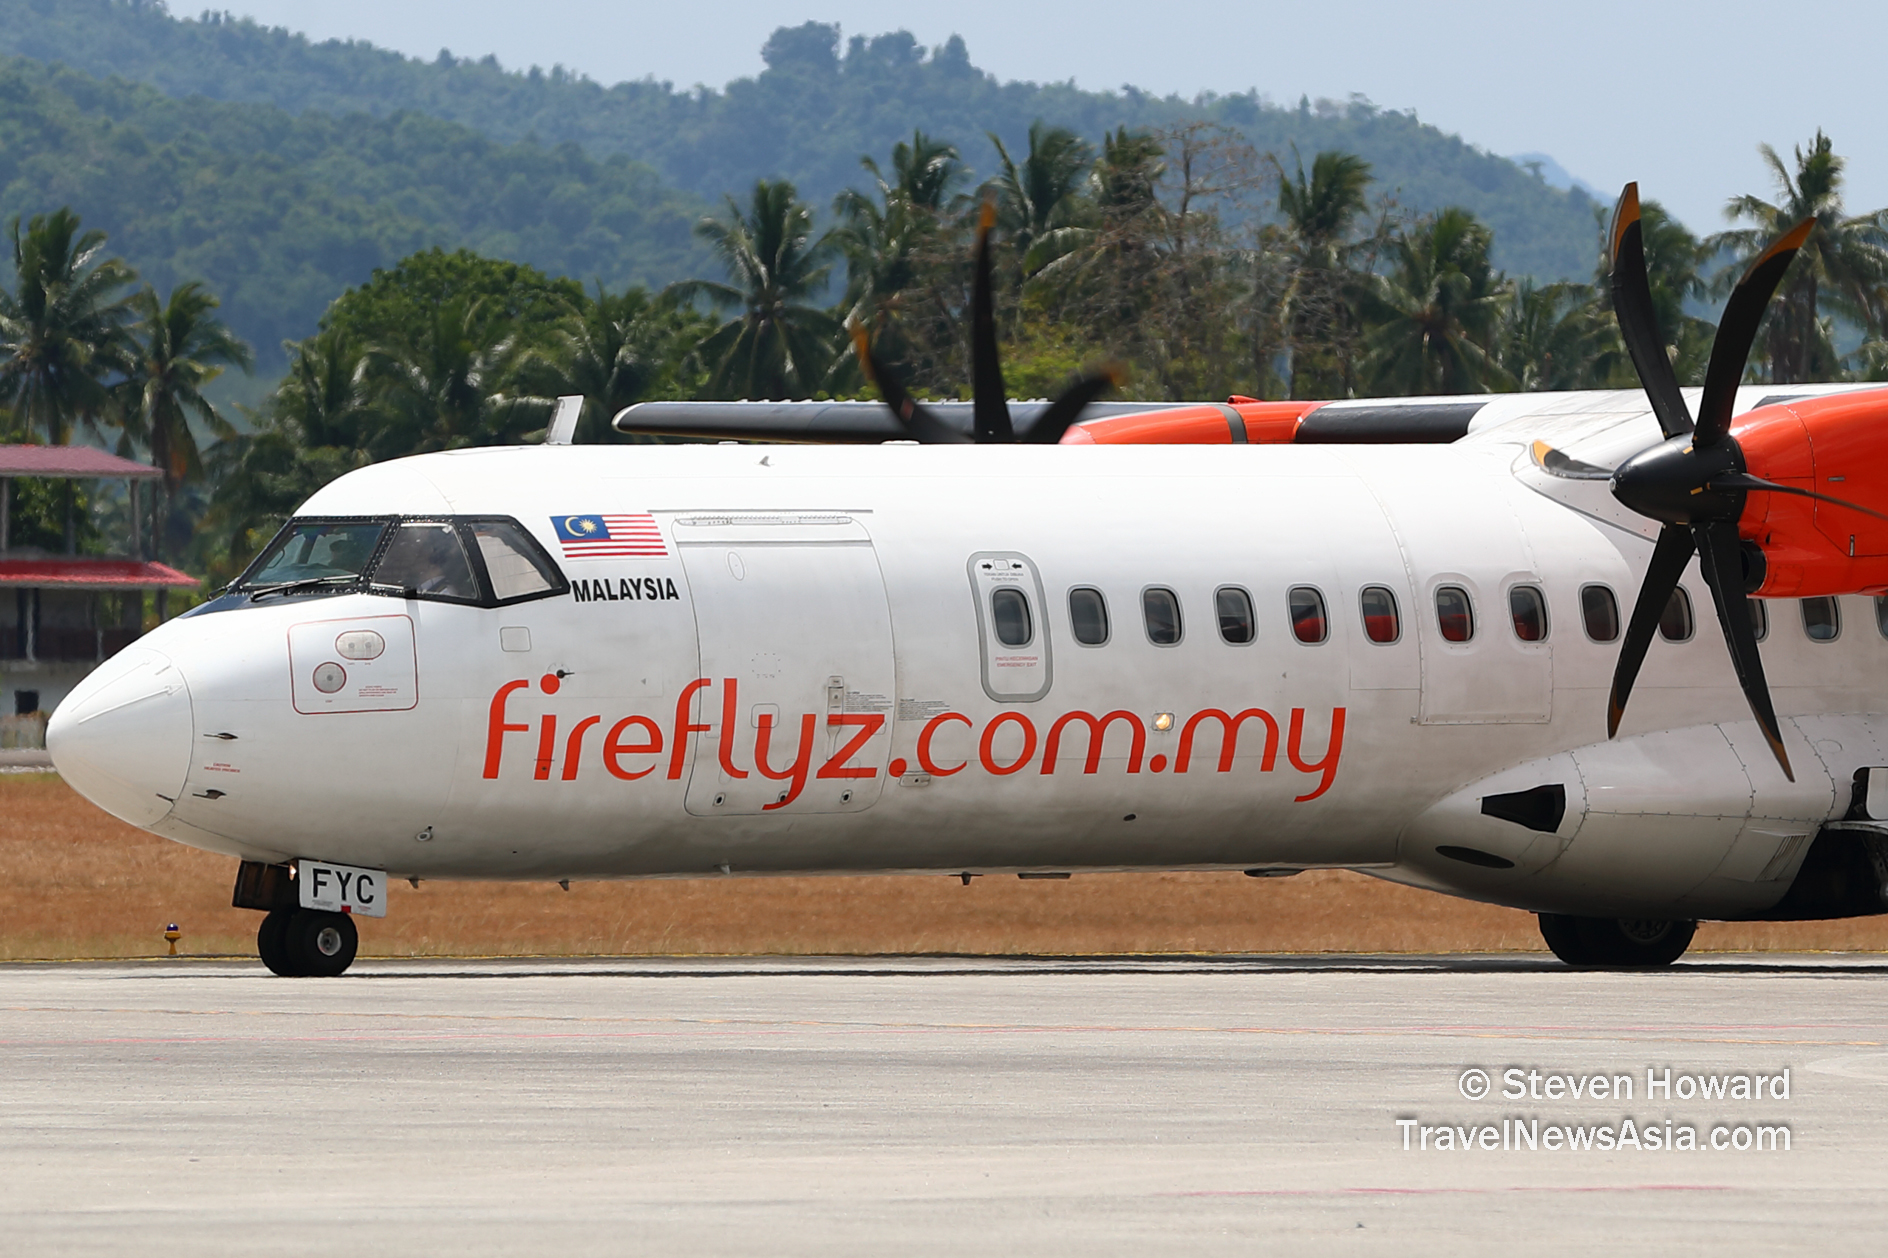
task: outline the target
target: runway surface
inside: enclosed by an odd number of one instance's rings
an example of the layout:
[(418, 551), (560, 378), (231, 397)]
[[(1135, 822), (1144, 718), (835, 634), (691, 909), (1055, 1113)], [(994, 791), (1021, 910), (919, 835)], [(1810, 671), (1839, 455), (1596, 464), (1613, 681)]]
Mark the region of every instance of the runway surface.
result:
[[(363, 962), (341, 980), (275, 980), (252, 962), (0, 965), (0, 1237), (17, 1254), (986, 1254), (1521, 1253), (1570, 1249), (1872, 1252), (1888, 1226), (1888, 960), (1772, 957), (1692, 960), (1658, 975), (1574, 974), (1545, 959), (829, 960)], [(1787, 1126), (1790, 1149), (1709, 1151), (1501, 1149), (1518, 1117), (1541, 1128), (1696, 1127), (1701, 1142)], [(1759, 1100), (1646, 1096), (1646, 1073), (1779, 1078)], [(1534, 1072), (1541, 1099), (1501, 1100), (1506, 1069)], [(1581, 1099), (1545, 1096), (1549, 1074), (1581, 1077)], [(1441, 1126), (1465, 1128), (1470, 1151), (1434, 1149)], [(1470, 1098), (1470, 1070), (1486, 1070), (1494, 1096)], [(1632, 1098), (1612, 1096), (1614, 1074), (1633, 1079)], [(1583, 1079), (1608, 1076), (1604, 1099)]]

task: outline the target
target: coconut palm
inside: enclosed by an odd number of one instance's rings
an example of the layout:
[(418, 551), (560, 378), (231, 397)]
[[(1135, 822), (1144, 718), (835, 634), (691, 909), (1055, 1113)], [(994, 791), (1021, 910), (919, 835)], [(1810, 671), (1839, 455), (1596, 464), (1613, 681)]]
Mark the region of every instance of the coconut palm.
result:
[(1591, 285), (1563, 281), (1537, 286), (1532, 279), (1523, 279), (1515, 290), (1500, 336), (1500, 362), (1516, 387), (1524, 391), (1589, 389), (1604, 386), (1621, 368), (1629, 369), (1614, 318)]
[(1729, 200), (1725, 217), (1750, 222), (1752, 227), (1724, 232), (1707, 241), (1708, 248), (1731, 248), (1741, 261), (1719, 278), (1726, 289), (1747, 263), (1796, 222), (1814, 215), (1818, 222), (1773, 298), (1761, 338), (1772, 384), (1834, 378), (1840, 368), (1824, 312), (1846, 317), (1877, 337), (1883, 332), (1883, 285), (1888, 283), (1888, 209), (1848, 217), (1844, 212), (1841, 193), (1845, 160), (1834, 152), (1829, 138), (1819, 130), (1807, 150), (1795, 148), (1793, 169), (1768, 145), (1758, 146), (1780, 194), (1774, 203), (1748, 193)]
[(904, 316), (908, 295), (919, 285), (926, 247), (936, 238), (964, 171), (956, 148), (915, 131), (911, 143), (897, 142), (892, 151), (892, 174), (888, 178), (873, 157), (861, 157), (861, 166), (872, 175), (877, 197), (850, 188), (836, 196), (833, 209), (843, 222), (830, 239), (847, 260), (847, 286), (843, 303), (850, 319), (862, 322), (892, 358), (905, 357), (892, 342)]
[(124, 327), (130, 311), (123, 291), (136, 274), (120, 260), (102, 256), (107, 236), (99, 230), (81, 231), (81, 219), (67, 207), (50, 214), (32, 217), (23, 234), (17, 215), (9, 224), (16, 280), (13, 292), (0, 292), (0, 399), (23, 431), (59, 445), (69, 441), (76, 427), (98, 428), (108, 401), (107, 381), (123, 369)]
[(1393, 240), (1390, 271), (1371, 285), (1362, 309), (1366, 354), (1362, 369), (1374, 389), (1385, 394), (1475, 393), (1513, 384), (1493, 353), (1510, 287), (1490, 261), (1492, 235), (1467, 209), (1451, 206), (1418, 222)]
[(1016, 162), (996, 134), (987, 133), (999, 156), (1000, 171), (988, 186), (997, 199), (998, 221), (1027, 276), (1088, 239), (1086, 232), (1058, 238), (1057, 233), (1086, 226), (1090, 204), (1086, 193), (1095, 158), (1093, 147), (1066, 128), (1049, 127), (1039, 119), (1029, 129), (1027, 154), (1021, 163)]
[(203, 456), (192, 420), (218, 439), (234, 436), (234, 428), (201, 390), (232, 365), (248, 371), (253, 361), (248, 347), (228, 330), (214, 314), (220, 302), (199, 283), (192, 280), (176, 287), (164, 302), (148, 284), (132, 295), (126, 307), (138, 319), (125, 349), (117, 415), (127, 441), (147, 449), (161, 476), (153, 533), (157, 558), (163, 559), (166, 535), (172, 531), (169, 507), (181, 485), (203, 478)]
[(411, 338), (397, 344), (371, 347), (366, 356), (365, 374), (379, 411), (366, 444), (374, 460), (408, 454), (516, 441), (530, 428), (542, 426), (550, 411), (547, 400), (507, 392), (518, 358), (516, 337), (483, 312), (482, 301), (453, 299), (441, 304)]
[(670, 338), (675, 321), (673, 307), (635, 286), (613, 295), (598, 282), (594, 298), (582, 301), (550, 334), (548, 347), (528, 353), (517, 370), (520, 383), (545, 396), (579, 395), (585, 399), (575, 440), (593, 442), (648, 440), (622, 436), (609, 427), (612, 419), (622, 409), (648, 396), (663, 369), (665, 342)]
[(1279, 179), (1278, 201), (1287, 267), (1276, 316), (1290, 359), (1291, 395), (1298, 398), (1345, 397), (1354, 389), (1352, 360), (1356, 335), (1355, 308), (1361, 277), (1354, 265), (1362, 244), (1356, 238), (1356, 222), (1368, 207), (1366, 195), (1372, 176), (1369, 164), (1355, 155), (1327, 149), (1316, 154), (1308, 177), (1300, 158), (1290, 174), (1273, 158)]
[(728, 197), (726, 218), (704, 218), (695, 229), (721, 260), (732, 283), (697, 280), (672, 285), (667, 291), (684, 300), (704, 298), (719, 307), (738, 307), (740, 312), (704, 338), (695, 351), (709, 371), (709, 388), (719, 396), (746, 399), (806, 398), (818, 387), (832, 358), (840, 321), (811, 303), (829, 280), (835, 245), (829, 235), (814, 236), (811, 209), (799, 199), (790, 181), (757, 181), (748, 211)]

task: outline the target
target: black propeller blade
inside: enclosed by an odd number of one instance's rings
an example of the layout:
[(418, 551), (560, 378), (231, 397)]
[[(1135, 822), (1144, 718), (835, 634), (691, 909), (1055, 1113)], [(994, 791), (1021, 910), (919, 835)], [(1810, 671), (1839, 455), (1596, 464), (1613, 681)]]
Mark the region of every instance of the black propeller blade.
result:
[[(1000, 364), (995, 323), (990, 235), (996, 219), (995, 201), (986, 200), (981, 209), (977, 236), (971, 307), (971, 339), (974, 437), (967, 438), (944, 423), (911, 396), (894, 374), (873, 354), (866, 330), (856, 321), (848, 325), (864, 372), (911, 435), (922, 443), (1017, 443)], [(1090, 403), (1121, 382), (1121, 370), (1111, 365), (1080, 376), (1058, 395), (1023, 440), (1032, 443), (1056, 443)]]
[[(1791, 493), (1854, 507), (1811, 491), (1782, 486), (1748, 473), (1743, 454), (1729, 428), (1738, 385), (1767, 305), (1794, 257), (1815, 226), (1813, 217), (1795, 226), (1754, 261), (1732, 292), (1715, 338), (1696, 424), (1690, 416), (1657, 328), (1645, 263), (1637, 184), (1627, 184), (1616, 207), (1610, 238), (1612, 254), (1611, 285), (1619, 326), (1666, 441), (1626, 460), (1612, 475), (1612, 492), (1624, 506), (1663, 523), (1622, 647), (1609, 700), (1608, 736), (1614, 736), (1659, 620), (1694, 552), (1698, 553), (1739, 682), (1755, 718), (1786, 777), (1794, 781), (1767, 686), (1750, 617), (1744, 579), (1745, 555), (1736, 525), (1751, 491)], [(1586, 469), (1568, 467), (1556, 474), (1580, 476)]]

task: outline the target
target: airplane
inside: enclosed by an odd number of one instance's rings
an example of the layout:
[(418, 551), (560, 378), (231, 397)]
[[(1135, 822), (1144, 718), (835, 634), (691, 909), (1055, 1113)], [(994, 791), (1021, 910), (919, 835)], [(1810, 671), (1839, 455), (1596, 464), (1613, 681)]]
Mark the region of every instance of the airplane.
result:
[[(238, 859), (234, 904), (262, 912), (257, 951), (280, 976), (337, 976), (356, 956), (359, 917), (384, 916), (398, 879), (553, 880), (840, 873), (1061, 877), (1093, 871), (1238, 870), (1259, 878), (1332, 867), (1535, 913), (1551, 951), (1576, 967), (1658, 967), (1680, 957), (1700, 921), (1823, 919), (1888, 911), (1888, 479), (1879, 474), (1888, 389), (1740, 384), (1764, 306), (1810, 225), (1798, 226), (1753, 265), (1729, 301), (1702, 389), (1679, 389), (1652, 325), (1635, 188), (1627, 187), (1611, 227), (1613, 299), (1645, 391), (1136, 408), (1080, 420), (1108, 373), (1029, 413), (1023, 441), (1002, 390), (989, 311), (987, 221), (979, 243), (974, 398), (963, 413), (912, 399), (861, 335), (858, 348), (889, 410), (722, 409), (725, 428), (789, 442), (571, 447), (562, 409), (544, 446), (462, 449), (369, 465), (318, 490), (229, 588), (103, 663), (51, 717), (47, 745), (63, 778), (108, 812), (160, 836)], [(835, 425), (868, 435), (823, 445)]]

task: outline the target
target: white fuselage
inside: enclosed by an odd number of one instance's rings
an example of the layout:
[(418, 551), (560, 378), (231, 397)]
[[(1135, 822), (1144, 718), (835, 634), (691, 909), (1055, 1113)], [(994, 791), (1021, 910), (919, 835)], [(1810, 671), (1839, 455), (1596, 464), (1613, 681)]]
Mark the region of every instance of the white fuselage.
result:
[[(314, 496), (299, 517), (501, 515), (518, 519), (559, 563), (573, 592), (509, 606), (477, 607), (359, 593), (265, 598), (167, 623), (87, 681), (52, 741), (62, 771), (111, 810), (181, 842), (261, 861), (314, 858), (423, 878), (555, 879), (825, 871), (1003, 871), (1343, 867), (1528, 908), (1719, 917), (1763, 908), (1782, 895), (1816, 826), (1844, 809), (1855, 769), (1888, 762), (1875, 742), (1888, 650), (1869, 599), (1843, 598), (1841, 635), (1811, 642), (1792, 603), (1774, 603), (1763, 655), (1798, 781), (1786, 784), (1751, 723), (1695, 565), (1685, 580), (1697, 624), (1690, 642), (1654, 641), (1619, 742), (1607, 744), (1604, 711), (1617, 645), (1587, 636), (1581, 589), (1603, 584), (1629, 612), (1650, 547), (1643, 533), (1563, 505), (1516, 477), (1517, 443), (1424, 447), (605, 447), (480, 449), (410, 458), (353, 472)], [(144, 741), (171, 740), (133, 771), (90, 770), (84, 732), (131, 670), (171, 688)], [(566, 557), (551, 522), (580, 513), (648, 513), (660, 527), (660, 556)], [(1480, 814), (1478, 798), (1538, 781), (1567, 785), (1566, 818), (1539, 832)], [(392, 644), (333, 700), (308, 682), (346, 634), (367, 629)], [(1538, 587), (1548, 606), (1545, 640), (1521, 642), (1508, 610), (1515, 585)], [(1109, 621), (1105, 643), (1077, 641), (1068, 600), (1077, 587), (1101, 592)], [(1257, 630), (1248, 644), (1222, 637), (1216, 595), (1227, 586), (1250, 595)], [(1325, 641), (1300, 642), (1287, 612), (1294, 587), (1315, 589), (1327, 608)], [(1365, 586), (1395, 594), (1397, 640), (1370, 642), (1359, 609)], [(1435, 608), (1444, 585), (1468, 592), (1474, 636), (1445, 642)], [(1182, 615), (1178, 642), (1150, 641), (1143, 600), (1171, 590)], [(1493, 869), (1436, 854), (1451, 843), (1509, 862)]]

